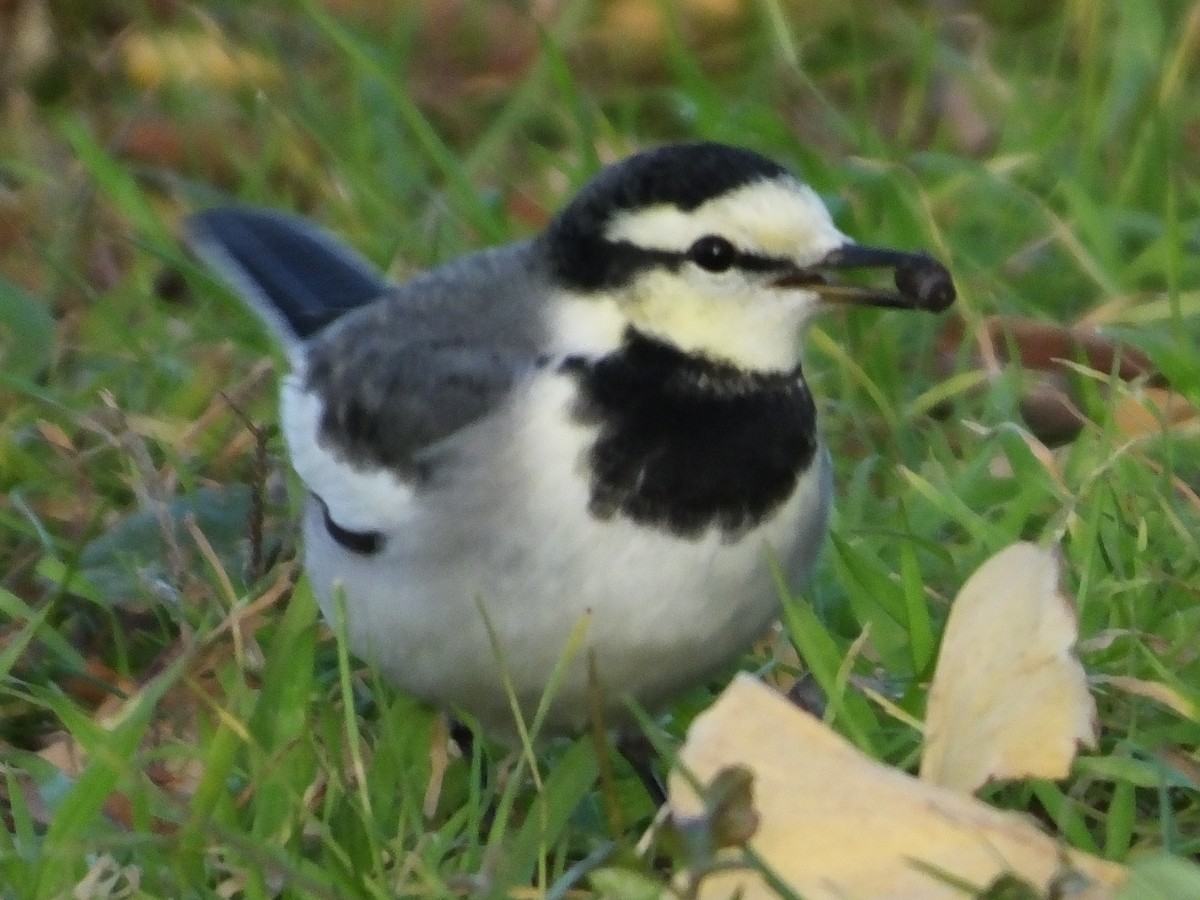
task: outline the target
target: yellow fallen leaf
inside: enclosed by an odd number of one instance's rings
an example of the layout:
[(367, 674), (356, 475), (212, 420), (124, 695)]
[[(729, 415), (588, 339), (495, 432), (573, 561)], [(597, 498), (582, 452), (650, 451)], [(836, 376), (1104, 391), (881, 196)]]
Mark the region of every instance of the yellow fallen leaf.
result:
[(122, 42), (120, 50), (124, 70), (131, 81), (140, 88), (160, 88), (166, 83), (199, 83), (223, 89), (274, 85), (283, 79), (278, 67), (260, 55), (248, 50), (229, 46), (216, 34), (194, 31), (169, 31), (155, 34), (131, 33)]
[[(1065, 848), (1023, 816), (993, 809), (973, 797), (921, 781), (867, 757), (832, 730), (751, 677), (743, 674), (693, 723), (679, 761), (705, 784), (729, 766), (745, 766), (753, 772), (753, 801), (760, 825), (748, 845), (793, 891), (810, 900), (963, 900), (963, 884), (982, 889), (1008, 873), (1044, 891), (1071, 875), (1071, 900), (1107, 900), (1126, 877), (1123, 867)], [(740, 890), (746, 900), (779, 896), (754, 870), (715, 871), (702, 880), (699, 897), (725, 899)], [(703, 803), (678, 771), (670, 781), (670, 808), (677, 821), (702, 814)], [(721, 853), (722, 861), (737, 859), (739, 850)]]
[(623, 44), (645, 49), (661, 45), (667, 33), (667, 21), (662, 8), (636, 0), (616, 0), (606, 6), (600, 32), (608, 43), (615, 47)]
[(1095, 745), (1096, 711), (1083, 669), (1073, 651), (1078, 635), (1075, 608), (1059, 587), (1060, 567), (1056, 554), (1029, 543), (1016, 543), (990, 558), (965, 582), (951, 609), (928, 699), (920, 778), (967, 793), (990, 781), (1035, 777), (1055, 779), (1066, 776), (1079, 746)]

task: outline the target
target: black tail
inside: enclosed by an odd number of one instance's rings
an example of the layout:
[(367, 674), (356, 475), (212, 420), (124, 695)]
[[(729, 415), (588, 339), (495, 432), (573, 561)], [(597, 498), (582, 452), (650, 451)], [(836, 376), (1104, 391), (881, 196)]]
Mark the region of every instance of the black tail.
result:
[(186, 221), (189, 244), (203, 260), (216, 269), (225, 281), (290, 345), (307, 338), (349, 310), (379, 298), (390, 286), (381, 272), (345, 244), (300, 217), (249, 207), (222, 207), (199, 213)]

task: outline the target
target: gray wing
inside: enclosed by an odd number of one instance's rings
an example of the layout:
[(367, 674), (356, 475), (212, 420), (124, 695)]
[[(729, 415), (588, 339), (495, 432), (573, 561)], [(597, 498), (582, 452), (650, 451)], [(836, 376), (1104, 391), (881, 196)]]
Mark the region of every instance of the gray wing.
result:
[(352, 250), (303, 219), (244, 207), (204, 212), (187, 223), (192, 245), (274, 329), (288, 348), (302, 391), (319, 397), (322, 411), (312, 439), (359, 470), (383, 467), (406, 479), (416, 474), (421, 451), (486, 415), (503, 401), (516, 381), (535, 367), (545, 340), (542, 310), (545, 276), (530, 242), (474, 254), (397, 287)]

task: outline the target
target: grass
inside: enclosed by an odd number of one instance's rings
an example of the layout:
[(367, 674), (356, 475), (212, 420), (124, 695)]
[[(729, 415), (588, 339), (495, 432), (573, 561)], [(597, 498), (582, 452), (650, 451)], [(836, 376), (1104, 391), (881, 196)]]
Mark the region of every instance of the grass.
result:
[[(842, 229), (872, 244), (929, 247), (954, 269), (965, 338), (941, 338), (935, 318), (868, 313), (822, 321), (810, 336), (808, 366), (839, 475), (836, 531), (812, 586), (787, 604), (786, 629), (831, 700), (834, 725), (877, 758), (912, 767), (920, 737), (853, 689), (850, 673), (881, 677), (904, 712), (919, 717), (949, 599), (978, 562), (1018, 538), (1059, 542), (1100, 712), (1103, 739), (1066, 780), (991, 788), (990, 801), (1038, 816), (1072, 845), (1121, 862), (1155, 850), (1200, 858), (1200, 721), (1167, 705), (1113, 688), (1113, 676), (1143, 679), (1200, 703), (1200, 449), (1195, 428), (1128, 429), (1122, 416), (1143, 386), (1079, 366), (1065, 376), (1084, 421), (1073, 441), (1044, 453), (1020, 417), (1031, 376), (1011, 365), (985, 378), (973, 339), (988, 315), (1060, 323), (1094, 319), (1146, 355), (1193, 411), (1200, 405), (1198, 294), (1200, 279), (1200, 4), (1066, 3), (1044, 9), (996, 0), (954, 20), (918, 3), (691, 3), (679, 17), (636, 19), (633, 5), (565, 0), (536, 27), (512, 6), (476, 6), (457, 23), (434, 1), (421, 16), (368, 3), (52, 4), (26, 0), (51, 26), (48, 55), (0, 70), (0, 354), (0, 761), (0, 896), (358, 897), (563, 891), (582, 861), (608, 857), (653, 883), (662, 876), (630, 855), (653, 810), (633, 775), (583, 736), (528, 759), (489, 747), (448, 762), (433, 793), (435, 718), (351, 658), (323, 625), (295, 565), (295, 508), (275, 419), (269, 342), (254, 320), (187, 260), (174, 235), (181, 214), (220, 197), (304, 210), (398, 275), (531, 231), (604, 160), (655, 140), (700, 136), (747, 145), (787, 162), (825, 194)], [(172, 78), (185, 65), (151, 40), (145, 60), (130, 45), (162, 33), (187, 33), (197, 78)], [(674, 740), (714, 693), (705, 688), (682, 700), (663, 725)], [(846, 656), (868, 622), (871, 636), (862, 656)], [(761, 653), (749, 667), (789, 666)]]

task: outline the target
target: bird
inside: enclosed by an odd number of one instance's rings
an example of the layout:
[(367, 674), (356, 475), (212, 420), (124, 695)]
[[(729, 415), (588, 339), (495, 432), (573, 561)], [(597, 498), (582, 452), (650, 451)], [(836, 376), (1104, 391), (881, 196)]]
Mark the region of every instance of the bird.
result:
[[(804, 588), (827, 535), (833, 489), (830, 457), (818, 430), (817, 405), (802, 370), (802, 332), (819, 309), (837, 304), (942, 312), (955, 301), (949, 270), (928, 253), (861, 245), (839, 230), (818, 193), (781, 163), (750, 149), (702, 140), (648, 148), (602, 168), (535, 236), (476, 251), (397, 284), (340, 239), (298, 215), (231, 204), (194, 213), (185, 224), (186, 241), (199, 258), (264, 320), (285, 352), (291, 370), (280, 381), (280, 425), (292, 465), (306, 493), (302, 523), (304, 566), (325, 618), (343, 623), (350, 648), (406, 693), (474, 723), (499, 741), (517, 741), (535, 715), (544, 735), (580, 734), (600, 711), (608, 728), (631, 728), (634, 707), (659, 712), (682, 694), (730, 669), (781, 614), (776, 571), (791, 591)], [(847, 269), (880, 269), (893, 277), (886, 287), (838, 279)]]

